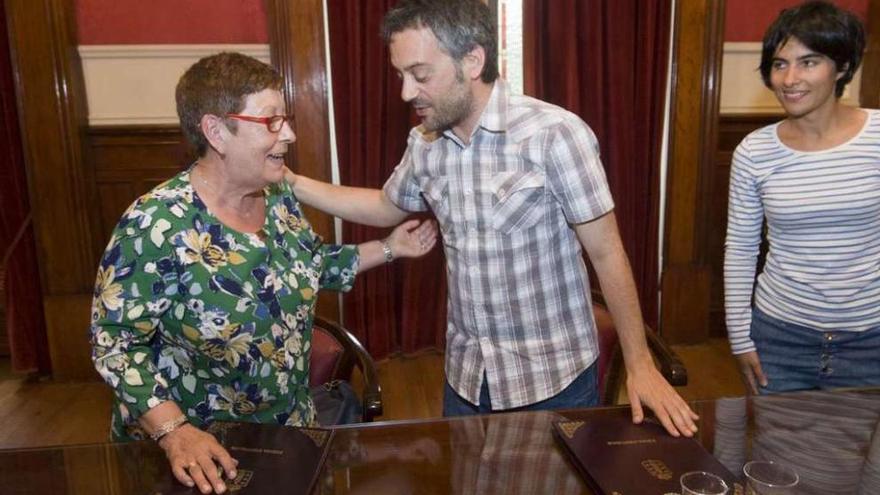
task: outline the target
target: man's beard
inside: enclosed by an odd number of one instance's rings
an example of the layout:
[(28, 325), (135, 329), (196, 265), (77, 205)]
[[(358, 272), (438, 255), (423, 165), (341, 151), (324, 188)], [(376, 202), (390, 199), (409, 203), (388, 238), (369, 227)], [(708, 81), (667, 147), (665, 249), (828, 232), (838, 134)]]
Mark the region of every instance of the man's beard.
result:
[(433, 113), (423, 120), (423, 126), (426, 131), (431, 132), (443, 131), (450, 128), (464, 120), (469, 116), (473, 108), (473, 94), (469, 87), (464, 83), (465, 79), (461, 67), (457, 67), (456, 76), (456, 84), (448, 94), (444, 96), (442, 100), (438, 100), (432, 105)]
[(430, 132), (446, 130), (450, 128), (462, 121), (470, 114), (472, 108), (473, 94), (469, 91), (465, 91), (459, 94), (445, 98), (442, 102), (438, 102), (432, 107), (433, 111), (433, 115), (429, 115), (423, 122), (424, 129)]

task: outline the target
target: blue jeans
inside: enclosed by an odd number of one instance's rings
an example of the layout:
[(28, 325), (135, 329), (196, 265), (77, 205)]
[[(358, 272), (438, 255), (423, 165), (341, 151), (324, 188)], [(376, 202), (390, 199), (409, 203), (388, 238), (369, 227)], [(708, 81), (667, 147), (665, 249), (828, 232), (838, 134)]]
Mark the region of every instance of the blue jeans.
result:
[[(599, 399), (596, 362), (583, 372), (570, 384), (558, 394), (542, 401), (524, 406), (496, 412), (531, 411), (591, 407), (599, 405)], [(447, 417), (486, 414), (493, 413), (491, 403), (485, 371), (484, 373), (478, 405), (474, 405), (457, 394), (447, 381), (444, 388), (443, 409), (443, 415)]]
[(768, 386), (758, 388), (762, 394), (798, 390), (869, 386), (880, 385), (880, 326), (862, 332), (824, 331), (783, 321), (770, 316), (755, 307), (750, 330), (752, 339), (755, 343), (762, 368), (768, 380)]

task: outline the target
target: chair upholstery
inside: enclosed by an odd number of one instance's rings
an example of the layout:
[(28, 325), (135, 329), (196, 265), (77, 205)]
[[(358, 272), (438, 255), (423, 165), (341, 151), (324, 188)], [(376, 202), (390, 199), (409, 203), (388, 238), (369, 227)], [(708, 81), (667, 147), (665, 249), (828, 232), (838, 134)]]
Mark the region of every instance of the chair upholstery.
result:
[(310, 374), (309, 378), (310, 386), (312, 387), (331, 382), (334, 379), (350, 379), (350, 377), (339, 377), (337, 373), (344, 350), (341, 344), (324, 328), (316, 324), (313, 328), (312, 343), (312, 352), (310, 360)]
[(312, 347), (310, 363), (310, 386), (314, 387), (337, 380), (350, 381), (354, 367), (358, 368), (363, 378), (363, 387), (361, 394), (364, 422), (370, 422), (377, 416), (382, 415), (383, 407), (377, 370), (374, 361), (354, 335), (346, 329), (336, 323), (316, 315), (313, 325)]
[[(597, 327), (600, 353), (598, 365), (598, 377), (600, 396), (600, 400), (603, 405), (615, 405), (621, 382), (624, 363), (617, 333), (609, 311), (605, 305), (601, 294), (593, 292), (593, 309)], [(653, 329), (646, 325), (645, 332), (648, 346), (665, 379), (673, 386), (686, 386), (688, 380), (685, 366), (677, 355)]]

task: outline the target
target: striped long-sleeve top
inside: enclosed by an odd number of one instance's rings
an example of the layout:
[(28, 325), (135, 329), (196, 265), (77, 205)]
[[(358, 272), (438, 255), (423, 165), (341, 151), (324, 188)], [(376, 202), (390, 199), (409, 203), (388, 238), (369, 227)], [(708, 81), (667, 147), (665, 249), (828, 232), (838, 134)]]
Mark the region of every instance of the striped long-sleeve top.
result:
[[(734, 153), (730, 180), (727, 235), (725, 246), (724, 273), (726, 322), (733, 354), (740, 354), (756, 349), (750, 337), (751, 308), (753, 289), (755, 305), (770, 316), (821, 331), (861, 331), (880, 326), (880, 111), (867, 109), (868, 117), (862, 130), (847, 142), (826, 150), (811, 152), (793, 150), (778, 140), (777, 123), (754, 131), (743, 140)], [(765, 217), (769, 250), (764, 267), (755, 284), (756, 263)]]

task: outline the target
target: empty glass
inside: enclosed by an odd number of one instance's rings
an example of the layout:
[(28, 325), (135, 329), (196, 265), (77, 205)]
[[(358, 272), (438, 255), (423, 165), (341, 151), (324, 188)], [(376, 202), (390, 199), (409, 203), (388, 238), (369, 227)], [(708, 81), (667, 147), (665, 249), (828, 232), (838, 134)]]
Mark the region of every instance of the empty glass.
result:
[(794, 493), (799, 480), (799, 476), (795, 470), (782, 464), (772, 461), (750, 461), (744, 465), (743, 471), (747, 479), (747, 494), (764, 495), (785, 495)]
[(728, 493), (728, 487), (725, 481), (717, 475), (703, 471), (693, 471), (683, 474), (680, 479), (682, 495), (724, 495)]

